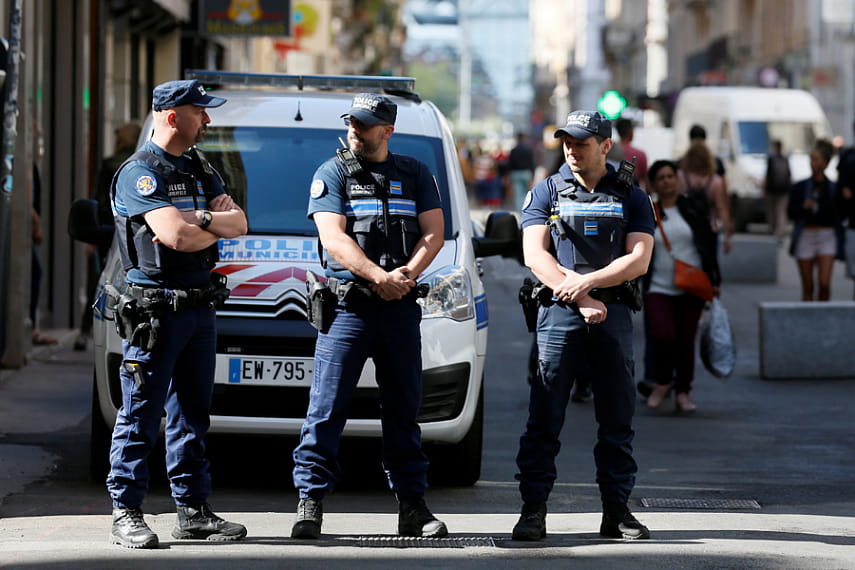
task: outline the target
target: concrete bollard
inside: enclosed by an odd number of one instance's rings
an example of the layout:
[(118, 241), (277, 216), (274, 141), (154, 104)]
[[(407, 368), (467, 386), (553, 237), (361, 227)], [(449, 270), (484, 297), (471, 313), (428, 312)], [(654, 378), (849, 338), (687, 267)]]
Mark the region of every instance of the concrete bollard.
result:
[(828, 302), (765, 302), (759, 304), (759, 354), (760, 376), (769, 379), (798, 378), (855, 378), (855, 352), (852, 348), (852, 340), (855, 336), (855, 301), (832, 301)]
[(719, 251), (719, 264), (723, 283), (733, 282), (750, 283), (776, 283), (778, 276), (778, 242), (774, 236), (741, 234), (735, 234), (732, 239), (732, 248), (730, 253), (724, 255), (723, 251)]

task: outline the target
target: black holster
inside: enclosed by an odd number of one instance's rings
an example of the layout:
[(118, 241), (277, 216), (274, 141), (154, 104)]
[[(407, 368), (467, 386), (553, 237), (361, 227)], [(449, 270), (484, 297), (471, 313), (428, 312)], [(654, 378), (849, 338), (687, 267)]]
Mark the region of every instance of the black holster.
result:
[(334, 316), (334, 312), (337, 302), (337, 297), (329, 288), (326, 283), (321, 282), (317, 275), (310, 271), (306, 271), (306, 276), (307, 298), (307, 318), (310, 324), (319, 331), (325, 333), (327, 332)]
[(155, 303), (149, 303), (126, 291), (119, 296), (115, 306), (114, 315), (117, 332), (120, 337), (128, 341), (130, 345), (150, 351), (155, 347), (160, 327), (159, 308)]
[(642, 296), (638, 282), (638, 278), (615, 286), (599, 289), (595, 289), (590, 292), (590, 296), (604, 303), (622, 303), (626, 305), (633, 311), (640, 311), (642, 307)]
[(536, 329), (536, 325), (538, 309), (538, 301), (534, 294), (536, 285), (533, 280), (529, 278), (525, 278), (523, 284), (520, 288), (518, 295), (518, 299), (522, 309), (526, 325), (529, 332), (534, 332)]

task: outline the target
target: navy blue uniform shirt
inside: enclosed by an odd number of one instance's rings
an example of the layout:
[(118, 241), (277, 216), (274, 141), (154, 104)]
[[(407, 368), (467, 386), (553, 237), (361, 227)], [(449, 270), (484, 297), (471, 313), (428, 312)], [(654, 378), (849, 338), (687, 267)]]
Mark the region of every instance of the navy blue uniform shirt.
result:
[[(557, 199), (557, 190), (553, 184), (550, 177), (538, 183), (529, 193), (523, 207), (521, 219), (521, 228), (536, 225), (546, 225)], [(656, 226), (655, 218), (649, 197), (642, 189), (633, 185), (628, 196), (623, 201), (623, 216), (626, 223), (626, 234), (637, 232), (654, 235)], [(606, 164), (607, 172), (597, 185), (596, 190), (603, 191), (614, 188), (617, 182), (616, 172), (612, 164)], [(569, 166), (565, 163), (560, 167), (558, 172), (566, 179), (575, 179)], [(580, 188), (580, 192), (587, 191)]]
[[(189, 211), (207, 209), (208, 205), (207, 197), (213, 198), (226, 192), (217, 176), (207, 177), (212, 180), (206, 188), (207, 198), (205, 192), (194, 196), (170, 197), (165, 179), (161, 172), (140, 161), (135, 160), (127, 164), (121, 171), (117, 180), (115, 200), (112, 205), (115, 212), (123, 216), (132, 217), (166, 206), (174, 206), (181, 211)], [(210, 281), (210, 271), (206, 270), (196, 272), (192, 275), (183, 275), (184, 283), (159, 283), (154, 281), (139, 269), (131, 269), (126, 276), (129, 282), (145, 285), (163, 285), (176, 288), (193, 288), (206, 286)], [(181, 172), (194, 172), (191, 166), (191, 159), (185, 155), (178, 157), (170, 154), (150, 140), (144, 143), (140, 150), (151, 152), (170, 163)]]
[[(322, 164), (316, 171), (313, 177), (307, 215), (310, 219), (317, 212), (330, 212), (348, 216), (347, 205), (348, 201), (345, 171), (336, 158), (331, 158)], [(417, 215), (433, 209), (441, 208), (441, 201), (436, 182), (426, 165), (416, 160), (418, 167), (415, 178), (417, 182), (416, 195), (416, 211)], [(379, 174), (388, 179), (388, 173), (393, 169), (392, 158), (380, 163), (361, 161), (364, 169)], [(344, 279), (354, 279), (351, 272), (340, 272), (332, 275)]]

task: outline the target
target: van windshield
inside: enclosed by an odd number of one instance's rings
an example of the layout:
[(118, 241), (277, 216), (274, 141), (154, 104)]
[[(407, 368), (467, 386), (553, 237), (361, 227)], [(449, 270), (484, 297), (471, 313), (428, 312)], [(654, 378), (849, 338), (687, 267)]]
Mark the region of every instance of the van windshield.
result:
[[(208, 127), (204, 140), (198, 146), (224, 179), (229, 193), (247, 214), (251, 234), (317, 235), (315, 225), (306, 215), (309, 191), (314, 171), (340, 147), (338, 136), (345, 138), (345, 134), (329, 130), (268, 127)], [(446, 168), (440, 139), (395, 133), (390, 141), (389, 147), (393, 152), (414, 157), (425, 163), (436, 178), (444, 208), (446, 240), (453, 235), (450, 213)]]
[(781, 140), (785, 154), (798, 153), (808, 153), (815, 143), (819, 130), (818, 124), (804, 122), (787, 122), (783, 121), (767, 122), (752, 122), (744, 121), (738, 123), (741, 154), (769, 154), (772, 140)]

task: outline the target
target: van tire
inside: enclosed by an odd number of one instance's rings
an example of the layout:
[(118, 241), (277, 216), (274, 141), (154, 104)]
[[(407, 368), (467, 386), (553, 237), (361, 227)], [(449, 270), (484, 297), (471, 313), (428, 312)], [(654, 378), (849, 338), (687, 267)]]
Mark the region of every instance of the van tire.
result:
[(100, 408), (97, 380), (93, 372), (92, 404), (91, 409), (90, 440), (90, 448), (89, 471), (92, 481), (96, 483), (104, 483), (109, 470), (109, 453), (111, 438), (111, 430), (109, 430)]
[(484, 384), (483, 378), (473, 421), (467, 433), (461, 441), (456, 444), (435, 444), (428, 451), (430, 462), (429, 478), (432, 484), (451, 486), (472, 486), (479, 480), (481, 472), (483, 439), (484, 403)]

